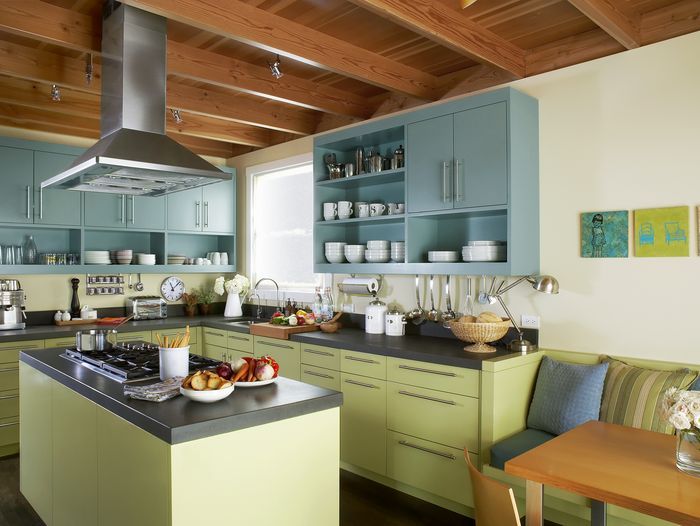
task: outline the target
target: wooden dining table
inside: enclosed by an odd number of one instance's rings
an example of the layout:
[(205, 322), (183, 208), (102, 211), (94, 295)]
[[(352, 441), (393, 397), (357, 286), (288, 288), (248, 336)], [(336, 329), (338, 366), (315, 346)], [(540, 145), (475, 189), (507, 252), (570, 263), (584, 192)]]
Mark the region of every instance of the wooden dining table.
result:
[(677, 469), (675, 462), (676, 437), (665, 434), (591, 420), (563, 434), (506, 462), (504, 472), (526, 479), (526, 516), (528, 526), (541, 526), (543, 522), (543, 487), (547, 485), (582, 495), (591, 499), (591, 525), (598, 526), (606, 524), (607, 504), (613, 504), (682, 525), (700, 525), (700, 478), (684, 473)]

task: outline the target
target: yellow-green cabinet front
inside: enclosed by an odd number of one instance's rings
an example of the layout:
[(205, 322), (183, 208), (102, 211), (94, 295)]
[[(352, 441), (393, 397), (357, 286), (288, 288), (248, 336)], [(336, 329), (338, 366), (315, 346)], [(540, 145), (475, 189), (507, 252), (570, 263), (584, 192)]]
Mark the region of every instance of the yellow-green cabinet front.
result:
[(254, 352), (257, 357), (268, 355), (272, 356), (280, 365), (279, 375), (288, 378), (300, 381), (301, 375), (300, 348), (300, 343), (285, 340), (258, 336), (254, 336)]

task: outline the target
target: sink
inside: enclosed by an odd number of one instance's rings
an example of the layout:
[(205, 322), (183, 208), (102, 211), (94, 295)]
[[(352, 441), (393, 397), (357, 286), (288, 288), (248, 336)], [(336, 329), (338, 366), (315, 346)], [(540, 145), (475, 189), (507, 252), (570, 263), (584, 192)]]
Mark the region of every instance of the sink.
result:
[(266, 321), (268, 321), (264, 319), (243, 319), (239, 320), (228, 322), (230, 325), (249, 326), (258, 323), (262, 323)]

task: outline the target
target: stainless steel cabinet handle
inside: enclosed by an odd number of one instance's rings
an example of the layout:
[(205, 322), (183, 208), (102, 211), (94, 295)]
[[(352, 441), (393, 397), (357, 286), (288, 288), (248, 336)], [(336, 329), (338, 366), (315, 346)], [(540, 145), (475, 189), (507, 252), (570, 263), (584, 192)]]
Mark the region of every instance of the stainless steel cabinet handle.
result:
[(456, 377), (457, 375), (456, 373), (443, 371), (434, 370), (404, 365), (399, 365), (398, 368), (401, 369), (419, 372), (434, 374), (444, 376), (452, 377)]
[(455, 201), (460, 202), (462, 201), (464, 197), (460, 190), (460, 169), (462, 164), (462, 160), (455, 160), (454, 189), (455, 187)]
[(398, 444), (415, 449), (432, 454), (448, 459), (452, 460), (456, 460), (456, 457), (454, 455), (435, 450), (428, 448), (415, 444), (413, 444), (404, 440), (400, 440)]
[(14, 394), (16, 395), (8, 395), (0, 396), (0, 400), (12, 399), (19, 398), (19, 394)]
[(219, 333), (216, 333), (209, 331), (205, 331), (203, 332), (207, 335), (220, 337), (218, 336), (225, 336)]
[(333, 376), (308, 370), (304, 370), (304, 373), (313, 376), (315, 376), (328, 379), (334, 379), (334, 377)]
[(441, 399), (419, 394), (417, 393), (413, 393), (408, 391), (400, 390), (399, 394), (411, 397), (437, 402), (449, 405), (456, 405), (456, 402), (449, 400)]
[(6, 368), (0, 369), (0, 373), (7, 372), (12, 372), (19, 371), (19, 368), (17, 367), (15, 368)]
[(200, 202), (198, 201), (195, 202), (196, 208), (196, 213), (195, 222), (195, 226), (198, 227), (200, 226)]
[(264, 341), (260, 341), (256, 343), (267, 345), (274, 347), (289, 349), (293, 349), (293, 347), (292, 346), (276, 343)]
[(449, 202), (451, 199), (451, 192), (448, 191), (449, 180), (448, 176), (449, 166), (449, 161), (443, 161), (442, 165), (443, 183), (443, 202)]
[(346, 379), (345, 382), (346, 383), (368, 388), (377, 389), (378, 387), (372, 384), (365, 383), (356, 381), (350, 379)]
[(39, 206), (40, 210), (39, 217), (41, 219), (43, 219), (43, 188), (40, 187), (40, 191), (39, 196), (40, 197), (39, 202)]
[(231, 339), (243, 341), (249, 342), (250, 340), (250, 338), (243, 337), (231, 335), (229, 333), (229, 339)]
[(359, 358), (351, 356), (345, 356), (346, 361), (347, 360), (354, 361), (365, 363), (374, 364), (380, 364), (380, 362), (375, 360), (362, 358)]
[(20, 422), (18, 421), (14, 422), (12, 422), (0, 424), (0, 428), (2, 428), (14, 426), (18, 426)]
[(123, 193), (119, 198), (118, 222), (126, 224), (125, 209), (125, 197)]
[(132, 225), (135, 224), (135, 196), (131, 196), (131, 223)]
[(31, 219), (31, 186), (26, 186), (26, 194), (27, 206), (26, 217), (27, 219)]
[(304, 352), (312, 354), (320, 355), (325, 356), (334, 357), (334, 354), (329, 352), (316, 350), (310, 349), (304, 349)]
[(208, 201), (204, 201), (204, 228), (207, 228), (208, 226), (209, 208)]

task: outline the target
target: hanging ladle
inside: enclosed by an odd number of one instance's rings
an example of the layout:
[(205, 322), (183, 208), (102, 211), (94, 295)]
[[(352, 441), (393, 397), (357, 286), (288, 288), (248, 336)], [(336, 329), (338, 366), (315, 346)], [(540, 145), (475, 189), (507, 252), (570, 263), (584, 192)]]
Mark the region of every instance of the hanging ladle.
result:
[(456, 319), (457, 315), (453, 309), (452, 310), (450, 291), (450, 276), (448, 275), (446, 279), (446, 308), (447, 310), (442, 313), (442, 319), (444, 328), (449, 328), (449, 324)]
[(415, 279), (416, 289), (416, 294), (417, 306), (406, 314), (406, 318), (411, 320), (415, 325), (421, 324), (425, 319), (425, 312), (421, 305), (420, 298), (419, 282), (420, 278), (417, 274)]
[(431, 308), (427, 315), (427, 320), (437, 323), (440, 319), (440, 312), (435, 308), (434, 297), (434, 277), (435, 276), (431, 275), (429, 284), (431, 304)]

